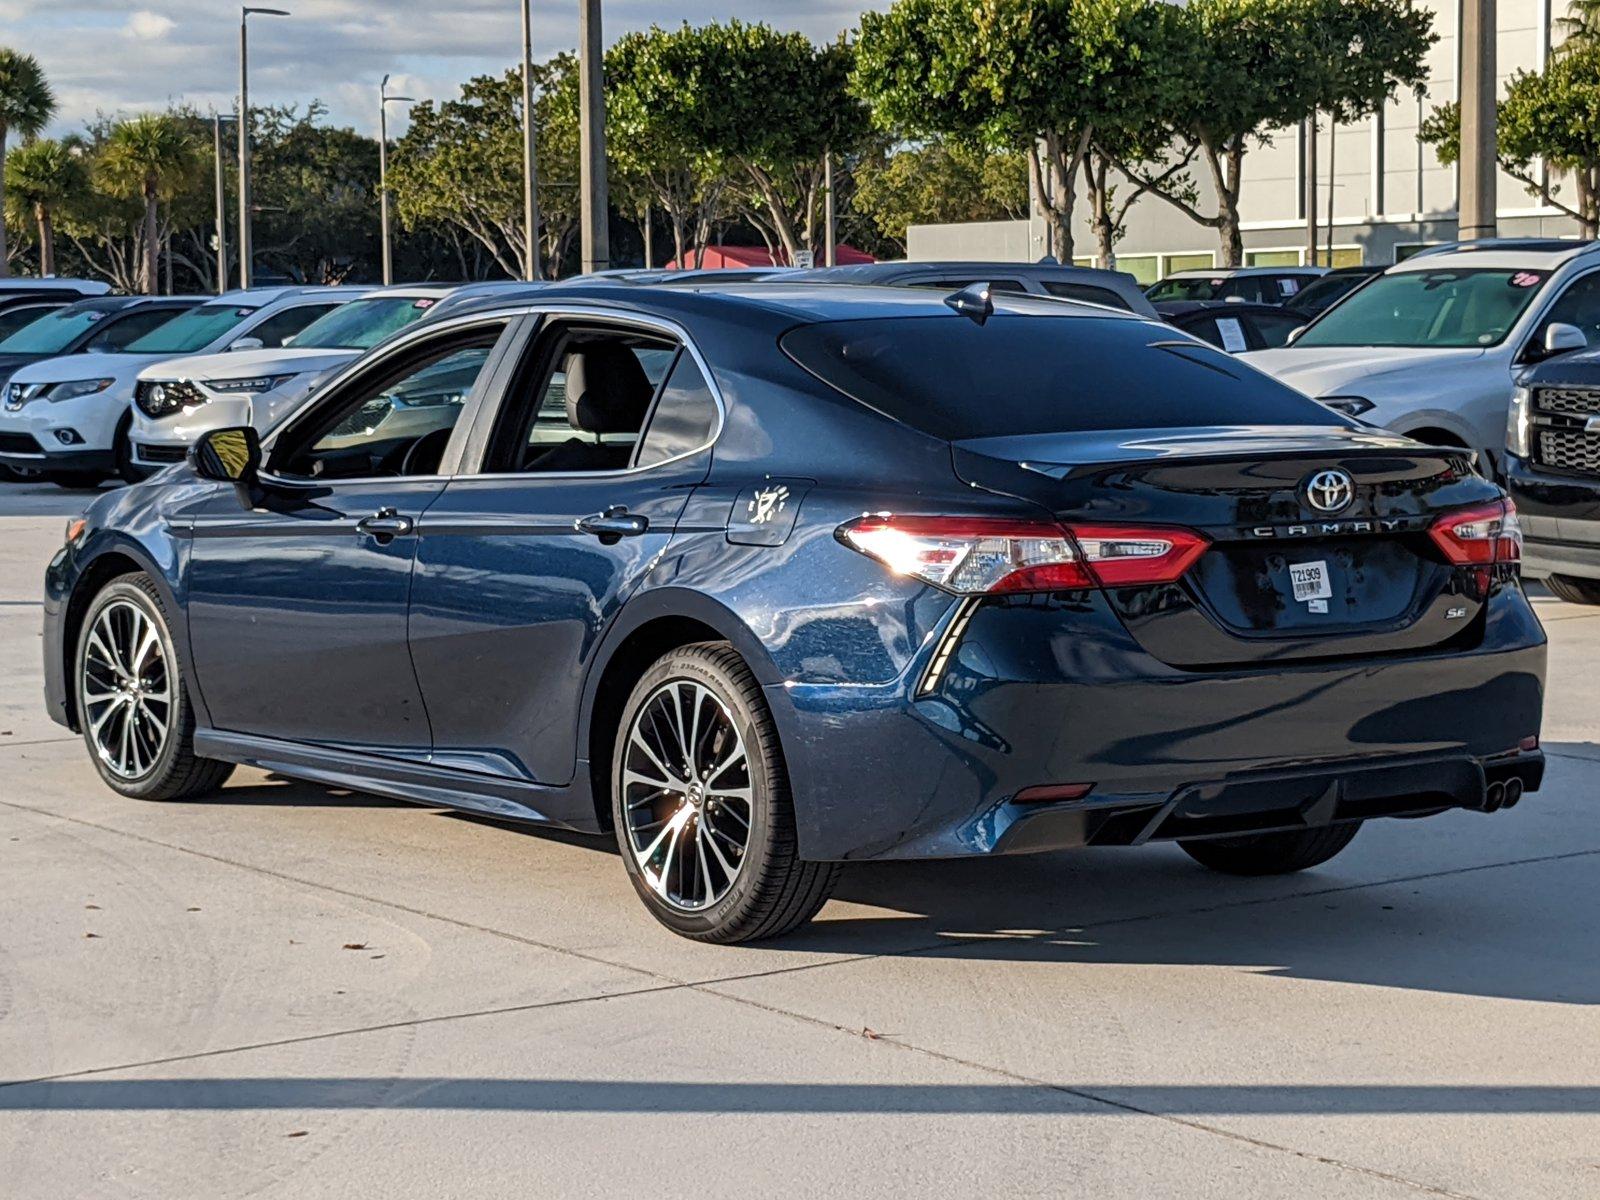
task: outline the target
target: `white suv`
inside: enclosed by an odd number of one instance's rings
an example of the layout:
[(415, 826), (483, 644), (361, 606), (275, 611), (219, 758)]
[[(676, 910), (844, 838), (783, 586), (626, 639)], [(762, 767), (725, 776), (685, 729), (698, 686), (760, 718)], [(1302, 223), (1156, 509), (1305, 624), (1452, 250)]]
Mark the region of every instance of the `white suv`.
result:
[(144, 474), (133, 464), (129, 434), (134, 386), (139, 372), (155, 361), (202, 352), (278, 346), (322, 315), (365, 292), (365, 288), (295, 287), (234, 291), (188, 310), (128, 345), (121, 354), (75, 354), (21, 367), (10, 379), (0, 411), (0, 464), (35, 472), (65, 487), (92, 487), (115, 473), (130, 481)]
[(1600, 244), (1555, 240), (1493, 239), (1432, 248), (1397, 264), (1351, 293), (1294, 336), (1286, 347), (1245, 354), (1239, 357), (1332, 408), (1431, 444), (1466, 447), (1478, 452), (1485, 472), (1498, 470), (1515, 375), (1526, 365), (1600, 341)]
[(189, 445), (210, 429), (254, 425), (262, 434), (298, 408), (321, 378), (397, 331), (422, 318), (457, 285), (402, 285), (374, 290), (320, 317), (280, 347), (169, 359), (145, 368), (137, 377), (131, 434), (135, 468), (148, 472), (185, 459)]

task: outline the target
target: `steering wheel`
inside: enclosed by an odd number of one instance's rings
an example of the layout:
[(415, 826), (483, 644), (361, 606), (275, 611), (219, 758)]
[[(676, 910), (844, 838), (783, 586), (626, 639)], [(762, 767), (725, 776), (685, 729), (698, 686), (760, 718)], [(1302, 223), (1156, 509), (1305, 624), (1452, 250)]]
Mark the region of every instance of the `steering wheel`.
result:
[(399, 473), (403, 476), (436, 474), (453, 429), (447, 426), (429, 432), (416, 439), (406, 451), (402, 459)]

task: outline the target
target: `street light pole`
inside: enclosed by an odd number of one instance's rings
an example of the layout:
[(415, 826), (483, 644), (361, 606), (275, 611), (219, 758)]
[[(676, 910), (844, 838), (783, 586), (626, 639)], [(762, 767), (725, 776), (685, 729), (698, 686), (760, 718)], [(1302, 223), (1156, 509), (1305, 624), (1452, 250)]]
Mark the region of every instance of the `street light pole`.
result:
[(393, 283), (390, 208), (389, 191), (387, 185), (387, 103), (396, 101), (411, 102), (414, 98), (407, 96), (388, 96), (386, 89), (390, 75), (386, 73), (380, 84), (380, 201), (382, 280), (385, 286)]
[(524, 178), (524, 226), (526, 233), (526, 246), (524, 256), (524, 275), (528, 281), (538, 281), (542, 276), (539, 231), (540, 222), (537, 198), (536, 120), (533, 91), (533, 80), (531, 0), (522, 0), (522, 79)]
[(214, 112), (213, 121), (215, 175), (214, 187), (215, 195), (216, 288), (219, 295), (227, 291), (228, 275), (226, 241), (226, 210), (225, 179), (221, 128), (223, 121), (221, 114)]
[(1461, 8), (1458, 239), (1464, 240), (1495, 237), (1497, 212), (1496, 47), (1496, 0), (1465, 0)]
[(608, 193), (607, 188), (601, 14), (601, 0), (581, 0), (579, 33), (580, 105), (581, 270), (587, 274), (609, 269)]
[(251, 128), (248, 89), (248, 17), (253, 14), (277, 16), (289, 16), (288, 11), (271, 8), (242, 6), (240, 28), (240, 79), (238, 125), (239, 139), (239, 214), (240, 286), (245, 289), (251, 287), (252, 253), (250, 160), (250, 132)]

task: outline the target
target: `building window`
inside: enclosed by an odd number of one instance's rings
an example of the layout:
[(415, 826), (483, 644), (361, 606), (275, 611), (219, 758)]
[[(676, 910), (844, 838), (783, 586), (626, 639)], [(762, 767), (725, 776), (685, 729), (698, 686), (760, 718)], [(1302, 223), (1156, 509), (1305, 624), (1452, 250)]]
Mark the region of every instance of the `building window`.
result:
[(1245, 257), (1246, 265), (1254, 267), (1288, 267), (1301, 265), (1301, 251), (1296, 249), (1268, 250), (1247, 251)]
[(1131, 274), (1142, 286), (1156, 282), (1161, 276), (1160, 259), (1155, 255), (1139, 255), (1137, 256), (1119, 256), (1116, 261), (1117, 269)]
[(1397, 244), (1394, 249), (1394, 261), (1398, 263), (1403, 261), (1426, 249), (1443, 244), (1436, 242), (1426, 242), (1422, 243), (1409, 243)]
[(1195, 252), (1166, 255), (1164, 259), (1164, 274), (1168, 275), (1185, 270), (1209, 269), (1215, 266), (1215, 252)]
[(1326, 247), (1319, 248), (1316, 257), (1316, 264), (1336, 268), (1364, 265), (1364, 252), (1360, 246), (1334, 246), (1331, 261)]

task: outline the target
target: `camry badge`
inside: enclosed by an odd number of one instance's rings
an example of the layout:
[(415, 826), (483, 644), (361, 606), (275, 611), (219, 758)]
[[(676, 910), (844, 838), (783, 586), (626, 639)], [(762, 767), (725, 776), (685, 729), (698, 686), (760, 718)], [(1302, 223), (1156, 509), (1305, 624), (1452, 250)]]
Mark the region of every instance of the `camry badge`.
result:
[(1321, 513), (1333, 514), (1344, 510), (1354, 500), (1354, 486), (1352, 478), (1347, 472), (1339, 469), (1330, 469), (1318, 472), (1309, 478), (1304, 486), (1305, 498), (1311, 507)]

